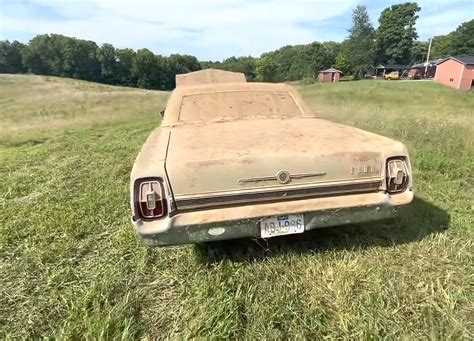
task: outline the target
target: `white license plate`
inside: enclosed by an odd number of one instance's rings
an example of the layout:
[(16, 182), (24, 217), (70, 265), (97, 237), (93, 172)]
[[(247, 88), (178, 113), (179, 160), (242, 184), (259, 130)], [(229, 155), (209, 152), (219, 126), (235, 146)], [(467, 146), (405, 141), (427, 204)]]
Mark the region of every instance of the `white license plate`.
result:
[(283, 235), (302, 233), (305, 229), (304, 222), (304, 214), (288, 214), (290, 215), (275, 216), (262, 219), (260, 223), (261, 235), (262, 238), (266, 238)]

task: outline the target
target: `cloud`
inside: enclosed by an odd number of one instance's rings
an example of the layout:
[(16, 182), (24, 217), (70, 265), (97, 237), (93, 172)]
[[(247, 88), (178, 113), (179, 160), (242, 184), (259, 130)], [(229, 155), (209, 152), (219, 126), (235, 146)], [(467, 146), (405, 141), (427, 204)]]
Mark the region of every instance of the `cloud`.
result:
[[(0, 0), (2, 8), (0, 24), (0, 39), (15, 39), (32, 36), (42, 33), (59, 33), (80, 38), (93, 40), (100, 44), (107, 42), (119, 47), (130, 47), (136, 49), (146, 47), (159, 54), (186, 53), (195, 55), (201, 59), (220, 59), (234, 55), (250, 55), (257, 56), (264, 52), (276, 49), (284, 45), (307, 43), (314, 41), (341, 40), (347, 36), (347, 29), (350, 25), (351, 10), (357, 5), (358, 0), (294, 0), (290, 1), (276, 0), (204, 0), (198, 1), (180, 0), (156, 1), (132, 0), (30, 0), (19, 2), (9, 0)], [(425, 1), (419, 21), (418, 30), (421, 36), (444, 33), (456, 27), (460, 22), (456, 17), (466, 17), (469, 13), (465, 8), (461, 10), (441, 1)], [(370, 7), (388, 7), (390, 3), (382, 3), (378, 0)], [(446, 11), (439, 10), (445, 7), (450, 10)]]
[[(200, 1), (135, 1), (113, 0), (59, 1), (33, 0), (27, 5), (10, 6), (7, 16), (2, 18), (2, 31), (26, 33), (33, 35), (41, 33), (58, 33), (93, 40), (99, 43), (109, 42), (119, 47), (129, 47), (136, 48), (147, 47), (157, 53), (166, 54), (176, 52), (194, 54), (203, 59), (216, 58), (220, 59), (232, 55), (258, 55), (286, 44), (307, 43), (315, 40), (342, 39), (321, 28), (313, 29), (303, 27), (297, 23), (304, 21), (316, 22), (337, 17), (350, 10), (356, 0), (334, 0), (312, 1), (299, 0), (287, 1), (255, 1), (243, 0), (215, 1), (208, 0)], [(41, 8), (42, 16), (37, 15), (35, 8)]]

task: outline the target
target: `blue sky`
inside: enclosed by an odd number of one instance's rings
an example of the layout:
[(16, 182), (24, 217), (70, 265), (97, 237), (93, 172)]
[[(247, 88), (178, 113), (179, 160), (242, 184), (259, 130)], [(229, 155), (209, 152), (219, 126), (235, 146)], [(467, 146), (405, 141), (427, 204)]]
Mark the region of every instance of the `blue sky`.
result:
[[(48, 33), (57, 33), (95, 41), (99, 44), (110, 43), (117, 47), (147, 48), (158, 54), (182, 53), (195, 55), (201, 60), (218, 60), (234, 55), (247, 55), (258, 56), (264, 52), (273, 50), (285, 45), (308, 43), (313, 41), (344, 40), (351, 23), (351, 11), (358, 4), (367, 5), (374, 27), (383, 8), (402, 1), (369, 0), (365, 1), (343, 0), (200, 0), (154, 0), (16, 0), (0, 0), (0, 39), (28, 41), (37, 34)], [(453, 1), (447, 0), (423, 0), (417, 2), (422, 7), (417, 24), (418, 35), (424, 40), (434, 35), (449, 33), (461, 23), (474, 18), (474, 0)]]

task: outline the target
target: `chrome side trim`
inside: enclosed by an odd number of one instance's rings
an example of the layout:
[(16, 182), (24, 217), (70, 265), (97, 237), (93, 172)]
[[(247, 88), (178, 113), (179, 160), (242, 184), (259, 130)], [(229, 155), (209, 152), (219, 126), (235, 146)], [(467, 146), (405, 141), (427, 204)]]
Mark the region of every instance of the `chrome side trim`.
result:
[(224, 206), (251, 204), (257, 202), (269, 202), (293, 200), (312, 198), (345, 194), (349, 194), (373, 192), (377, 192), (381, 184), (381, 180), (368, 182), (351, 184), (340, 184), (336, 185), (289, 189), (285, 188), (263, 192), (249, 192), (245, 193), (216, 196), (207, 196), (192, 198), (175, 198), (178, 211), (183, 210), (189, 210), (205, 208), (216, 208)]

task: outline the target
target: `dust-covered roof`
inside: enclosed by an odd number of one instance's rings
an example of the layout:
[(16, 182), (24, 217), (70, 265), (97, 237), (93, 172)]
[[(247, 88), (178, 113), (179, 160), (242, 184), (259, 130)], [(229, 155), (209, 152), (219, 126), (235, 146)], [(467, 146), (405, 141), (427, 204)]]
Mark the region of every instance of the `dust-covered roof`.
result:
[(215, 69), (209, 68), (211, 69), (206, 69), (189, 73), (176, 75), (176, 87), (190, 86), (197, 85), (215, 83), (245, 83), (246, 81), (245, 75), (243, 73), (233, 72), (223, 70)]

